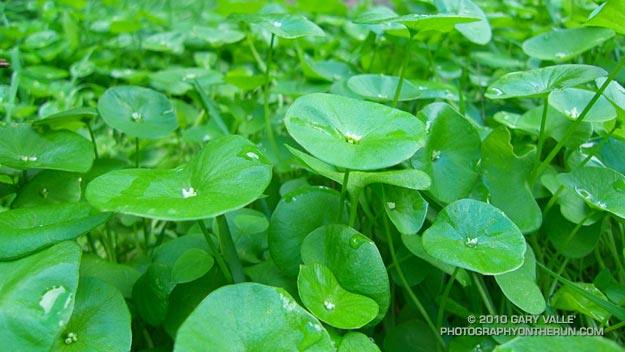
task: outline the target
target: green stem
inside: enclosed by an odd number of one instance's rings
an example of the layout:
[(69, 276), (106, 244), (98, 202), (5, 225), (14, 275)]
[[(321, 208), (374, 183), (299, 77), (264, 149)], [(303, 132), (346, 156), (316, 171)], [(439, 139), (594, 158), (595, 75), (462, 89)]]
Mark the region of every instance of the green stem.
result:
[(353, 228), (355, 225), (357, 215), (358, 203), (359, 205), (360, 192), (357, 192), (359, 193), (353, 195), (350, 199), (351, 203), (350, 209), (349, 220), (349, 226)]
[(13, 71), (11, 78), (11, 83), (9, 88), (8, 101), (6, 105), (6, 109), (5, 122), (10, 123), (12, 119), (13, 110), (15, 106), (15, 102), (17, 97), (17, 93), (19, 86), (21, 69), (20, 54), (18, 46), (10, 50), (11, 58), (11, 63)]
[(530, 180), (535, 180), (547, 167), (564, 146), (564, 145), (577, 130), (579, 126), (583, 121), (591, 109), (601, 96), (608, 86), (614, 79), (625, 63), (625, 56), (621, 58), (616, 66), (609, 75), (607, 79), (595, 94), (591, 100), (586, 106), (580, 115), (567, 129), (564, 135), (548, 155), (532, 173)]
[(440, 330), (436, 328), (436, 327), (430, 318), (426, 310), (418, 298), (412, 290), (399, 264), (395, 250), (387, 216), (383, 216), (383, 223), (386, 234), (389, 250), (392, 260), (393, 265), (394, 265), (401, 282), (413, 303), (421, 314), (427, 325), (429, 326), (437, 340), (444, 349), (446, 347), (445, 343), (440, 334)]
[(94, 150), (95, 159), (99, 159), (99, 155), (96, 141), (94, 132), (93, 131), (93, 127), (92, 129), (91, 123), (86, 123), (87, 127), (90, 137), (91, 138)]
[(143, 223), (144, 241), (145, 253), (148, 253), (149, 251), (149, 244), (151, 231), (150, 228), (150, 224), (148, 224), (148, 222), (147, 218), (143, 218)]
[(406, 53), (403, 57), (401, 67), (400, 65), (399, 81), (395, 91), (394, 96), (392, 103), (392, 107), (396, 107), (397, 105), (405, 77), (405, 69), (409, 60), (410, 54), (411, 45), (413, 41), (411, 36), (408, 42), (406, 49)]
[(198, 224), (210, 248), (214, 255), (216, 262), (225, 278), (228, 283), (233, 283), (233, 278), (220, 252), (214, 243), (203, 221), (198, 219)]
[(543, 100), (543, 105), (544, 103), (540, 126), (538, 138), (537, 147), (536, 160), (534, 165), (535, 169), (541, 162), (542, 152), (546, 136), (545, 134), (546, 124), (548, 116), (549, 105), (548, 102), (548, 95)]
[(115, 242), (113, 238), (112, 232), (110, 228), (109, 222), (106, 222), (105, 226), (106, 234), (105, 241), (103, 242), (105, 245), (105, 250), (107, 253), (108, 260), (114, 263), (118, 262), (117, 261), (117, 257), (116, 253)]
[(277, 158), (279, 157), (279, 152), (271, 124), (271, 117), (269, 107), (269, 96), (270, 74), (270, 68), (272, 63), (274, 40), (275, 42), (275, 34), (272, 33), (269, 47), (267, 55), (265, 75), (264, 90), (264, 112), (265, 126), (270, 145)]
[(437, 320), (437, 325), (436, 325), (439, 329), (441, 328), (445, 309), (450, 292), (454, 282), (461, 267), (456, 267), (453, 272), (446, 286), (442, 296), (438, 313)]
[(346, 169), (344, 175), (341, 190), (339, 201), (339, 206), (337, 214), (337, 223), (343, 222), (342, 221), (343, 210), (344, 208), (347, 191), (347, 187), (349, 179), (349, 175), (350, 171), (349, 169)]
[(625, 321), (621, 321), (621, 322), (611, 326), (604, 329), (604, 333), (608, 333), (619, 329), (623, 327), (625, 327)]
[(219, 240), (222, 251), (231, 273), (232, 273), (233, 282), (238, 283), (245, 282), (246, 280), (242, 265), (230, 232), (225, 215), (221, 215), (216, 218), (219, 235)]
[(598, 145), (595, 146), (584, 159), (576, 168), (576, 169), (584, 167), (609, 140), (610, 138), (614, 133), (617, 129), (617, 125), (616, 122), (614, 126), (609, 132), (609, 133), (604, 136)]
[[(568, 266), (569, 258), (565, 258), (565, 259), (562, 263), (556, 274), (557, 276), (561, 276), (561, 275), (566, 268), (567, 264)], [(547, 297), (551, 297), (554, 293), (557, 285), (558, 280), (559, 279), (555, 278), (554, 279), (551, 286), (549, 290), (549, 293)]]
[(475, 273), (473, 273), (474, 282), (475, 282), (479, 293), (490, 315), (497, 315), (491, 298), (485, 286), (482, 276)]
[(265, 71), (267, 68), (267, 66), (260, 56), (251, 38), (250, 32), (246, 28), (245, 32), (248, 45), (249, 46), (253, 56), (256, 61), (258, 66), (261, 71)]

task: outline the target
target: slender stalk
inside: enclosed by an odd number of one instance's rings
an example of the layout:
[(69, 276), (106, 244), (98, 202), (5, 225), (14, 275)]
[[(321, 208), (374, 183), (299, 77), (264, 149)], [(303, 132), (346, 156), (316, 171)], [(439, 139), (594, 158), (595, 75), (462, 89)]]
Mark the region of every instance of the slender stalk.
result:
[[(557, 276), (561, 276), (569, 262), (569, 258), (565, 258), (557, 272)], [(554, 278), (547, 297), (552, 297), (552, 296), (554, 293), (557, 285), (558, 279), (556, 278)]]
[(219, 267), (227, 282), (233, 283), (233, 279), (231, 274), (221, 254), (218, 249), (215, 245), (203, 221), (198, 219), (198, 224), (211, 250), (214, 254), (215, 259)]
[(609, 75), (607, 79), (595, 94), (591, 100), (586, 106), (580, 115), (567, 129), (564, 135), (543, 161), (534, 170), (531, 175), (530, 180), (532, 180), (531, 184), (533, 184), (536, 179), (547, 167), (564, 146), (564, 145), (576, 131), (579, 126), (583, 121), (591, 109), (601, 96), (608, 86), (614, 79), (625, 63), (625, 56), (621, 58), (616, 66)]
[(250, 32), (246, 29), (245, 31), (246, 39), (248, 45), (253, 56), (256, 61), (258, 66), (261, 71), (265, 71), (267, 70), (267, 66), (260, 56), (251, 38)]
[(490, 315), (496, 315), (496, 311), (494, 307), (494, 305), (490, 296), (487, 290), (486, 289), (482, 276), (475, 273), (473, 273), (474, 282), (475, 282), (479, 293)]
[(386, 236), (393, 265), (394, 265), (401, 282), (413, 303), (421, 314), (427, 325), (429, 326), (437, 340), (444, 349), (446, 347), (445, 343), (440, 334), (440, 330), (435, 326), (421, 302), (412, 290), (399, 264), (395, 250), (387, 216), (383, 216), (383, 223)]
[(340, 194), (339, 201), (339, 206), (337, 214), (337, 220), (336, 218), (337, 223), (338, 223), (342, 222), (343, 208), (344, 210), (346, 196), (347, 194), (347, 187), (349, 179), (349, 175), (350, 171), (349, 169), (346, 169), (344, 175)]
[(357, 211), (359, 203), (360, 193), (359, 191), (358, 193), (353, 195), (350, 200), (351, 202), (349, 218), (349, 223), (348, 223), (350, 227), (354, 227), (357, 215)]
[(396, 88), (392, 104), (392, 107), (396, 107), (397, 105), (405, 77), (405, 69), (409, 60), (411, 47), (413, 42), (412, 35), (408, 42), (406, 49), (406, 53), (402, 59), (402, 63), (400, 67), (399, 80), (398, 84)]
[(441, 328), (445, 309), (450, 292), (454, 282), (461, 267), (456, 267), (453, 272), (446, 286), (442, 296), (437, 317), (437, 322), (436, 326), (440, 329)]
[(275, 42), (275, 34), (272, 33), (266, 61), (265, 79), (264, 86), (264, 112), (265, 126), (270, 145), (277, 158), (279, 156), (279, 152), (271, 124), (271, 119), (269, 107), (269, 96), (270, 74), (270, 68), (272, 63), (274, 40)]
[(106, 222), (105, 227), (106, 232), (105, 241), (103, 242), (105, 245), (105, 250), (107, 254), (108, 260), (114, 263), (118, 262), (117, 261), (117, 257), (116, 253), (115, 242), (113, 238), (112, 232), (110, 228), (109, 222)]
[(93, 131), (93, 127), (92, 129), (91, 123), (87, 123), (87, 128), (93, 145), (95, 157), (95, 159), (99, 159), (99, 155), (96, 141), (94, 132)]
[(616, 122), (614, 126), (610, 131), (610, 132), (603, 137), (599, 144), (594, 147), (586, 156), (584, 159), (576, 168), (581, 168), (585, 166), (599, 151), (606, 144), (617, 129), (617, 125)]
[(143, 225), (144, 239), (144, 243), (145, 253), (149, 253), (149, 246), (151, 231), (151, 226), (152, 225), (148, 224), (148, 220), (147, 218), (143, 218)]
[(226, 220), (225, 215), (221, 215), (216, 218), (219, 235), (219, 240), (221, 248), (233, 278), (234, 283), (240, 283), (246, 281), (241, 262), (234, 243)]
[(13, 110), (15, 106), (15, 102), (17, 97), (17, 92), (19, 87), (21, 68), (19, 47), (15, 47), (10, 50), (11, 58), (11, 63), (13, 71), (11, 77), (11, 81), (9, 89), (8, 100), (6, 107), (5, 122), (10, 123), (12, 119)]
[(548, 96), (545, 96), (543, 100), (543, 105), (544, 103), (540, 126), (538, 138), (537, 147), (536, 159), (534, 167), (536, 168), (540, 163), (542, 155), (542, 152), (546, 136), (545, 133), (549, 107), (548, 100)]

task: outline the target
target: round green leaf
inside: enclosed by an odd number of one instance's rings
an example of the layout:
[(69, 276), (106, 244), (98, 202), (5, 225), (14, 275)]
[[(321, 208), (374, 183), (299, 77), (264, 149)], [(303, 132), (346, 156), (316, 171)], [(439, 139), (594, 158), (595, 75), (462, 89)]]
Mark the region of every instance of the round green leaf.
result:
[(368, 297), (350, 292), (342, 288), (331, 271), (326, 266), (316, 263), (311, 263), (313, 264), (300, 266), (300, 271), (297, 282), (300, 297), (305, 306), (318, 318), (324, 322), (335, 327), (343, 329), (356, 329), (362, 327), (374, 319), (378, 313), (378, 305), (374, 300)]
[(379, 104), (333, 95), (316, 93), (298, 98), (291, 106), (285, 115), (285, 123), (288, 131), (295, 140), (314, 156), (333, 165), (356, 170), (371, 170), (392, 166), (412, 156), (417, 150), (425, 133), (423, 124), (411, 114)]
[(314, 351), (325, 352), (333, 349), (333, 345), (327, 332), (315, 317), (299, 306), (285, 290), (255, 283), (243, 283), (241, 284), (225, 286), (213, 292), (203, 300), (182, 325), (178, 331), (174, 348), (174, 352), (197, 351), (205, 350), (209, 345), (212, 350), (225, 352), (234, 351)]
[(0, 259), (7, 259), (14, 258), (28, 254), (59, 242), (75, 238), (103, 223), (109, 218), (110, 214), (102, 213), (96, 213), (87, 203), (64, 203), (62, 204), (47, 205), (29, 208), (14, 209), (0, 213)]
[(528, 245), (523, 265), (515, 271), (495, 276), (495, 280), (507, 298), (518, 307), (527, 313), (536, 315), (540, 314), (545, 310), (546, 306), (545, 300), (536, 282), (536, 260), (532, 249)]
[(371, 324), (379, 322), (384, 316), (390, 304), (390, 291), (388, 275), (382, 258), (374, 242), (364, 235), (345, 225), (334, 224), (323, 226), (310, 233), (305, 239), (301, 249), (302, 259), (305, 264), (319, 263), (327, 267), (335, 276), (340, 286), (347, 291), (372, 298), (379, 305), (379, 314)]
[(21, 170), (34, 169), (34, 168), (59, 170), (83, 173), (90, 169), (95, 157), (92, 145), (88, 140), (77, 134), (69, 131), (49, 131), (45, 133), (39, 133), (28, 124), (14, 124), (10, 125), (0, 125), (0, 164)]
[(219, 46), (224, 44), (228, 44), (237, 42), (245, 38), (245, 33), (234, 29), (229, 28), (226, 26), (221, 25), (217, 27), (213, 27), (198, 25), (192, 27), (190, 34), (190, 38), (196, 38), (209, 43), (212, 45)]
[[(315, 229), (323, 225), (335, 222), (339, 206), (339, 193), (328, 188), (310, 187), (294, 191), (289, 193), (279, 202), (272, 215), (268, 235), (269, 251), (274, 262), (283, 272), (290, 276), (295, 277), (299, 270), (299, 266), (302, 262), (300, 248), (306, 236)], [(344, 210), (343, 218), (348, 213)]]
[(65, 329), (56, 339), (53, 347), (53, 351), (99, 351), (103, 352), (114, 351), (130, 351), (132, 341), (131, 330), (131, 317), (124, 298), (116, 288), (94, 278), (81, 278), (76, 295), (74, 310)]
[(590, 15), (588, 20), (584, 25), (591, 26), (597, 26), (611, 29), (621, 34), (625, 34), (625, 3), (617, 0), (611, 0), (605, 2), (594, 10)]
[(596, 210), (609, 212), (625, 219), (625, 176), (622, 174), (612, 169), (599, 167), (586, 167), (577, 169), (570, 173), (558, 175), (558, 179), (568, 188), (574, 190), (578, 197), (582, 197), (587, 205)]
[(178, 123), (174, 107), (166, 96), (151, 89), (137, 86), (118, 86), (107, 89), (98, 101), (98, 111), (106, 123), (112, 127), (121, 131), (132, 137), (152, 139), (164, 136), (176, 129)]
[(132, 288), (134, 284), (141, 275), (141, 273), (135, 268), (125, 264), (115, 263), (101, 258), (94, 254), (86, 254), (82, 256), (80, 267), (80, 277), (94, 277), (115, 287), (120, 291), (125, 298), (131, 298), (132, 294)]
[(0, 341), (4, 341), (4, 346), (16, 351), (49, 351), (58, 335), (63, 331), (72, 313), (74, 306), (74, 298), (78, 284), (78, 270), (80, 261), (81, 249), (73, 242), (63, 242), (44, 251), (25, 258), (9, 262), (0, 262), (0, 327)]
[(241, 14), (231, 15), (230, 18), (248, 23), (249, 24), (256, 24), (279, 37), (290, 39), (306, 36), (325, 36), (325, 34), (321, 28), (301, 15), (283, 14)]
[(426, 230), (423, 236), (423, 246), (428, 253), (439, 260), (486, 275), (495, 275), (513, 271), (520, 267), (523, 263), (526, 247), (525, 239), (515, 224), (503, 214), (500, 210), (489, 204), (471, 199), (463, 199), (454, 202), (445, 207), (438, 215), (431, 227)]
[(446, 13), (473, 17), (478, 18), (480, 21), (457, 24), (455, 27), (462, 35), (472, 42), (481, 45), (487, 44), (491, 39), (492, 35), (492, 31), (486, 15), (479, 6), (475, 4), (472, 0), (436, 0), (435, 4), (442, 13)]
[(214, 259), (204, 250), (197, 248), (190, 248), (183, 253), (175, 262), (171, 272), (172, 280), (177, 283), (186, 283), (197, 279), (207, 273), (214, 264)]
[(241, 136), (229, 136), (212, 139), (187, 165), (171, 170), (126, 169), (113, 171), (98, 177), (89, 183), (86, 190), (86, 196), (90, 203), (100, 209), (164, 220), (194, 220), (216, 216), (244, 206), (258, 198), (267, 186), (271, 178), (271, 163), (254, 144)]
[[(350, 77), (347, 81), (347, 85), (353, 92), (370, 100), (384, 102), (393, 101), (395, 92), (399, 81), (399, 77), (379, 74), (361, 74)], [(413, 84), (409, 81), (405, 80), (402, 85), (402, 88), (399, 96), (398, 101), (407, 101), (419, 98), (421, 91)]]
[(486, 97), (492, 99), (501, 99), (527, 97), (541, 97), (546, 95), (553, 90), (566, 88), (576, 86), (596, 79), (607, 75), (607, 72), (601, 68), (594, 66), (578, 64), (566, 64), (534, 69), (526, 71), (515, 72), (509, 73), (503, 76), (489, 86), (485, 94)]
[(339, 347), (337, 352), (349, 352), (353, 351), (368, 352), (379, 352), (380, 350), (378, 346), (366, 335), (360, 332), (350, 331), (343, 336)]
[(151, 86), (161, 91), (174, 95), (182, 95), (193, 89), (193, 83), (196, 82), (202, 86), (220, 83), (222, 83), (222, 79), (221, 74), (211, 70), (200, 68), (171, 68), (151, 73), (149, 76)]
[(538, 35), (528, 39), (524, 42), (522, 47), (524, 52), (531, 57), (542, 60), (563, 61), (567, 61), (600, 44), (614, 36), (614, 31), (603, 28), (579, 27), (581, 28), (555, 29)]
[(150, 50), (152, 51), (169, 53), (176, 54), (182, 54), (184, 50), (184, 41), (187, 33), (183, 33), (176, 31), (171, 31), (169, 32), (163, 32), (157, 33), (147, 37), (141, 43), (142, 49)]
[(82, 177), (75, 173), (53, 170), (42, 170), (25, 184), (20, 190), (18, 195), (11, 205), (16, 208), (68, 202), (79, 202), (82, 192), (81, 186), (82, 184)]
[(540, 351), (547, 352), (574, 351), (579, 352), (622, 352), (622, 348), (615, 342), (605, 338), (593, 336), (520, 336), (496, 347), (493, 351), (498, 352)]
[[(435, 103), (427, 106), (419, 113), (427, 120), (429, 128), (425, 148), (419, 150), (411, 160), (413, 167), (424, 171), (430, 175), (432, 182), (429, 190), (436, 198), (446, 203), (459, 199), (469, 194), (478, 178), (477, 167), (480, 156), (480, 137), (474, 126), (465, 118), (445, 103)], [(461, 134), (462, 138), (458, 138)]]
[[(595, 93), (587, 90), (575, 88), (569, 88), (561, 90), (557, 90), (550, 93), (549, 98), (549, 104), (568, 118), (575, 121), (581, 114), (587, 105), (593, 98)], [(612, 104), (604, 97), (600, 96), (585, 117), (584, 121), (589, 122), (602, 122), (609, 121), (617, 117), (616, 111)]]
[(405, 234), (415, 234), (421, 229), (427, 213), (428, 205), (419, 192), (411, 189), (389, 185), (383, 185), (384, 195), (382, 200), (384, 204), (384, 209), (387, 215), (400, 233)]
[(563, 217), (560, 211), (555, 210), (545, 218), (545, 222), (541, 230), (547, 234), (549, 240), (559, 253), (569, 258), (582, 258), (590, 254), (598, 243), (602, 233), (601, 228), (601, 222), (599, 221), (587, 226), (582, 226), (577, 229), (575, 234), (573, 231), (577, 225)]

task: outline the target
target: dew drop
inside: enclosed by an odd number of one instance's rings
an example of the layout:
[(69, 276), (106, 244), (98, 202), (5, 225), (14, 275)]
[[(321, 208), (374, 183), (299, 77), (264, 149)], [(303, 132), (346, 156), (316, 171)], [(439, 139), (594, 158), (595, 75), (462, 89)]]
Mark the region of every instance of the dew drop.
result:
[(576, 186), (574, 188), (577, 194), (581, 196), (585, 199), (589, 201), (593, 201), (594, 199), (594, 198), (591, 193), (587, 190), (583, 188)]
[(613, 183), (613, 187), (616, 191), (625, 192), (625, 180), (621, 179), (620, 179)]
[(257, 160), (259, 159), (259, 156), (255, 153), (251, 152), (247, 152), (246, 154), (250, 159)]
[(493, 95), (498, 96), (503, 95), (503, 91), (497, 88), (493, 88), (495, 87), (489, 89), (491, 95)]
[(333, 310), (335, 308), (335, 304), (332, 302), (328, 300), (325, 300), (323, 304), (324, 304), (324, 307), (328, 310)]
[(354, 249), (358, 249), (364, 244), (369, 242), (367, 238), (362, 235), (358, 234), (356, 234), (351, 237), (349, 243), (351, 248), (352, 247)]
[(464, 245), (469, 248), (476, 248), (478, 244), (478, 239), (477, 237), (473, 238), (467, 237), (465, 242)]
[(434, 161), (435, 161), (439, 159), (441, 155), (441, 151), (439, 150), (433, 150), (431, 154), (431, 160)]
[(280, 21), (275, 21), (271, 24), (274, 24), (272, 25), (279, 28), (282, 27), (283, 23)]
[(386, 203), (388, 208), (391, 210), (397, 209), (396, 208), (396, 203), (394, 202), (388, 202)]
[(20, 161), (27, 162), (37, 161), (39, 159), (35, 156), (19, 156), (18, 158)]
[(320, 324), (316, 323), (308, 322), (306, 325), (307, 330), (311, 332), (318, 332), (322, 330), (322, 328)]
[(40, 191), (39, 193), (40, 195), (43, 199), (47, 199), (48, 195), (48, 191), (47, 188), (43, 187)]
[(380, 93), (378, 93), (377, 96), (377, 98), (382, 99), (386, 99), (386, 96)]
[(131, 115), (131, 116), (134, 122), (135, 121), (140, 121), (142, 118), (142, 114), (138, 112), (133, 112)]
[(45, 313), (49, 314), (56, 302), (67, 290), (62, 286), (56, 286), (47, 290), (42, 296), (39, 302), (39, 306), (42, 307)]
[(194, 189), (193, 187), (189, 187), (189, 189), (182, 188), (184, 189), (180, 190), (182, 191), (182, 197), (184, 198), (188, 198), (197, 196), (197, 194)]

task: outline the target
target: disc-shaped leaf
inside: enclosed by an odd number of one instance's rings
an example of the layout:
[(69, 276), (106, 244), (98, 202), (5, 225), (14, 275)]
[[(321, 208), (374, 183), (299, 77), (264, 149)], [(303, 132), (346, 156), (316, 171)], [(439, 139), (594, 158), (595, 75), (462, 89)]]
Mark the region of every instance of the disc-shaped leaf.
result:
[(496, 281), (499, 286), (507, 298), (518, 307), (527, 313), (537, 315), (542, 313), (546, 307), (545, 300), (536, 282), (536, 260), (532, 249), (528, 245), (523, 265), (515, 271), (495, 276)]
[(150, 50), (152, 51), (169, 53), (176, 54), (181, 54), (184, 50), (184, 41), (187, 33), (183, 33), (176, 31), (170, 31), (168, 32), (161, 32), (151, 35), (144, 39), (141, 43), (142, 49)]
[(558, 179), (568, 188), (574, 190), (578, 197), (583, 198), (587, 205), (596, 210), (609, 212), (625, 219), (625, 176), (622, 174), (612, 169), (600, 167), (586, 167), (574, 170), (570, 173), (558, 175)]
[[(595, 93), (587, 90), (575, 88), (568, 88), (561, 90), (557, 90), (550, 93), (549, 98), (549, 105), (565, 115), (569, 119), (574, 120), (578, 118), (593, 98)], [(584, 119), (584, 121), (591, 122), (603, 122), (615, 119), (617, 115), (616, 111), (612, 104), (604, 97), (600, 96), (594, 103)]]
[(415, 234), (421, 229), (427, 213), (428, 204), (423, 198), (418, 191), (390, 185), (382, 185), (383, 189), (383, 194), (382, 201), (384, 204), (384, 209), (387, 215), (400, 233), (405, 234)]
[(65, 328), (74, 307), (74, 298), (78, 284), (78, 271), (80, 260), (81, 250), (76, 244), (68, 241), (59, 244), (39, 253), (15, 261), (5, 262), (0, 262), (0, 298), (0, 340), (13, 351), (50, 351), (55, 339)]
[(528, 39), (524, 42), (522, 47), (524, 52), (531, 57), (542, 60), (563, 61), (567, 61), (600, 44), (614, 36), (614, 31), (603, 28), (579, 27), (581, 28), (555, 29), (538, 35)]
[[(399, 77), (379, 74), (361, 74), (350, 77), (347, 82), (348, 87), (355, 93), (370, 100), (384, 102), (393, 101), (395, 92), (399, 82)], [(398, 101), (407, 101), (417, 99), (422, 92), (416, 86), (409, 81), (405, 80), (402, 85), (402, 88), (399, 96)]]
[(128, 307), (123, 297), (116, 288), (94, 278), (81, 278), (76, 295), (74, 309), (70, 319), (64, 330), (56, 339), (53, 347), (53, 351), (102, 351), (100, 352), (130, 350), (132, 340), (130, 323), (131, 319)]
[(82, 191), (81, 187), (82, 181), (80, 174), (54, 170), (42, 170), (25, 184), (20, 190), (12, 205), (13, 208), (29, 207), (49, 204), (78, 202), (81, 197)]
[(152, 139), (164, 136), (176, 129), (178, 123), (175, 111), (173, 106), (166, 96), (151, 89), (137, 86), (116, 86), (106, 90), (98, 101), (98, 111), (106, 123), (110, 126), (123, 132), (132, 137)]
[[(476, 171), (478, 162), (480, 158), (480, 137), (474, 126), (465, 118), (445, 103), (435, 103), (425, 107), (420, 113), (426, 119), (429, 126), (425, 148), (419, 150), (411, 160), (412, 167), (425, 171), (430, 176), (432, 183), (429, 189), (433, 196), (446, 203), (459, 199), (467, 195), (473, 188), (478, 176)], [(464, 138), (458, 138), (461, 134)]]
[(609, 28), (621, 34), (625, 34), (625, 3), (617, 0), (610, 0), (605, 2), (594, 10), (589, 17), (589, 18), (585, 25), (590, 26), (596, 26)]
[(598, 351), (607, 352), (623, 352), (622, 348), (615, 342), (606, 338), (594, 336), (520, 336), (496, 347), (493, 351), (498, 352), (538, 351), (551, 352), (567, 351), (586, 352), (594, 352)]
[[(300, 249), (305, 237), (316, 228), (336, 221), (339, 207), (339, 192), (326, 188), (310, 187), (292, 191), (286, 194), (277, 205), (272, 215), (268, 235), (269, 250), (274, 263), (286, 274), (293, 277), (297, 276), (301, 262), (302, 264)], [(347, 211), (343, 210), (343, 218), (346, 218)]]
[(553, 90), (573, 87), (607, 75), (607, 72), (601, 68), (594, 66), (578, 64), (566, 64), (534, 69), (526, 71), (514, 72), (504, 75), (488, 87), (485, 96), (491, 99), (503, 99), (519, 97), (541, 97), (546, 95)]
[(11, 125), (0, 125), (0, 164), (21, 170), (34, 169), (34, 168), (59, 170), (84, 173), (90, 169), (95, 157), (92, 145), (87, 139), (75, 133), (64, 130), (39, 133), (28, 124), (15, 124)]
[(305, 239), (301, 249), (302, 259), (305, 264), (319, 263), (328, 267), (335, 276), (341, 287), (350, 292), (366, 296), (376, 301), (379, 307), (378, 315), (372, 324), (381, 320), (385, 315), (390, 303), (390, 291), (388, 275), (380, 254), (374, 242), (364, 235), (345, 225), (334, 224), (323, 226), (310, 233)]
[(354, 331), (350, 331), (343, 336), (339, 345), (338, 352), (349, 352), (353, 351), (370, 352), (380, 352), (380, 350), (373, 340), (363, 333)]
[(98, 213), (86, 203), (65, 203), (61, 204), (47, 205), (29, 208), (19, 208), (0, 213), (0, 259), (10, 259), (28, 254), (59, 242), (75, 238), (103, 223), (109, 218), (110, 214), (104, 213)]
[(172, 170), (129, 169), (113, 171), (98, 177), (89, 183), (86, 190), (86, 196), (90, 203), (103, 210), (167, 220), (191, 220), (212, 217), (244, 206), (258, 198), (267, 186), (271, 178), (271, 163), (254, 144), (241, 136), (228, 136), (211, 140), (205, 146), (188, 164)]
[(298, 289), (300, 297), (305, 306), (319, 319), (328, 324), (341, 329), (357, 329), (362, 327), (374, 319), (378, 313), (378, 305), (374, 300), (368, 297), (350, 292), (341, 287), (331, 270), (322, 264), (312, 263), (313, 264), (300, 266), (300, 272), (298, 276)]
[(431, 227), (426, 230), (423, 236), (423, 246), (430, 255), (447, 263), (478, 272), (484, 275), (495, 275), (513, 271), (520, 267), (523, 263), (526, 247), (525, 239), (515, 224), (503, 214), (500, 210), (489, 204), (471, 199), (463, 199), (454, 202), (445, 207), (438, 215)]
[(424, 136), (424, 126), (417, 118), (410, 114), (384, 105), (334, 95), (317, 93), (300, 97), (290, 107), (285, 116), (285, 123), (288, 131), (295, 140), (314, 156), (333, 165), (356, 170), (369, 170), (389, 167), (409, 158), (417, 151)]
[(321, 28), (306, 18), (300, 15), (274, 13), (276, 14), (238, 14), (229, 16), (232, 19), (242, 21), (251, 24), (255, 24), (279, 37), (291, 39), (306, 36), (325, 36), (325, 34)]
[(492, 31), (486, 15), (478, 5), (471, 0), (436, 0), (435, 4), (441, 12), (445, 13), (454, 14), (479, 18), (479, 21), (466, 23), (457, 24), (455, 27), (459, 32), (469, 40), (474, 43), (482, 45), (487, 44), (491, 39), (492, 35)]
[(483, 181), (489, 193), (489, 202), (503, 211), (519, 228), (524, 233), (529, 233), (539, 228), (542, 221), (542, 212), (533, 195), (528, 182), (528, 178), (535, 160), (535, 152), (531, 151), (521, 156), (517, 156), (514, 152), (509, 131), (504, 126), (494, 130), (483, 142), (481, 152), (482, 158), (481, 169)]
[(333, 344), (327, 332), (315, 317), (302, 308), (285, 290), (256, 283), (244, 283), (235, 285), (224, 286), (208, 295), (189, 316), (178, 331), (175, 342), (174, 351), (179, 352), (205, 350), (207, 346), (216, 351), (238, 351), (253, 350), (276, 351), (328, 351), (333, 349)]

